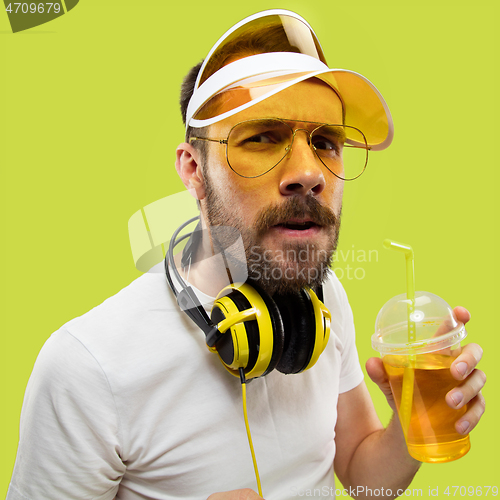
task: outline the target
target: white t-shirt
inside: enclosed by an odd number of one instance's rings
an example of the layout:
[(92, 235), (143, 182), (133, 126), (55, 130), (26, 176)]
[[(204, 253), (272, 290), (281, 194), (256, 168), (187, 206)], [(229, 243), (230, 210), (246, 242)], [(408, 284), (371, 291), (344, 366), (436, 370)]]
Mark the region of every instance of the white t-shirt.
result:
[[(180, 311), (162, 273), (147, 273), (88, 313), (69, 322), (49, 338), (39, 354), (27, 388), (22, 410), (19, 449), (7, 500), (84, 500), (205, 499), (214, 492), (243, 488), (257, 489), (243, 418), (240, 380), (228, 373), (215, 355), (208, 351), (202, 331)], [(331, 333), (328, 345), (315, 366), (300, 375), (284, 375), (276, 371), (247, 385), (248, 416), (264, 495), (267, 500), (288, 499), (307, 489), (334, 487), (335, 427), (338, 395), (357, 386), (363, 378), (356, 351), (352, 315), (346, 295), (334, 273), (324, 287), (325, 302), (332, 315)]]

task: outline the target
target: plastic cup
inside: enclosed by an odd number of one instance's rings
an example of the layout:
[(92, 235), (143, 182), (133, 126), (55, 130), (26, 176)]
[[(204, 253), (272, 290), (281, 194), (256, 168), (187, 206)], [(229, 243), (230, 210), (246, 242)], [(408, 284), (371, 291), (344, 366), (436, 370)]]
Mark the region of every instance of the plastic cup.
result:
[[(446, 394), (460, 383), (450, 374), (450, 366), (461, 351), (460, 343), (467, 335), (464, 325), (458, 321), (451, 307), (441, 298), (429, 292), (416, 292), (413, 312), (408, 316), (408, 308), (410, 301), (405, 294), (394, 297), (383, 306), (376, 319), (375, 332), (372, 337), (372, 347), (380, 353), (387, 373), (410, 455), (421, 462), (439, 463), (455, 460), (466, 454), (470, 448), (469, 436), (460, 434), (455, 429), (455, 423), (466, 411), (466, 405), (459, 409), (450, 409), (445, 400)], [(409, 342), (408, 335), (409, 321), (415, 326), (415, 340)]]

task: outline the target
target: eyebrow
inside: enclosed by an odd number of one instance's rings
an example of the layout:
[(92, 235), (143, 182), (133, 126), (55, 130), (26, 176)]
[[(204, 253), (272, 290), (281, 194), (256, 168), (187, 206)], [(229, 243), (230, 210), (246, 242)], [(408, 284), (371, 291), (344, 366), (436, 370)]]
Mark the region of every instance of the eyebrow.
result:
[[(341, 138), (344, 139), (348, 136), (347, 135), (344, 128), (341, 128), (342, 126), (343, 125), (331, 124), (336, 128), (328, 127), (329, 132), (336, 136)], [(326, 126), (331, 125), (329, 124), (325, 124)]]
[(266, 117), (262, 118), (243, 120), (243, 121), (255, 123), (257, 125), (265, 125), (273, 121), (281, 121), (289, 124), (292, 128), (296, 128), (296, 124), (305, 123), (318, 126), (324, 125), (328, 125), (343, 126), (343, 123), (325, 122), (320, 122), (303, 120), (283, 118), (279, 117)]

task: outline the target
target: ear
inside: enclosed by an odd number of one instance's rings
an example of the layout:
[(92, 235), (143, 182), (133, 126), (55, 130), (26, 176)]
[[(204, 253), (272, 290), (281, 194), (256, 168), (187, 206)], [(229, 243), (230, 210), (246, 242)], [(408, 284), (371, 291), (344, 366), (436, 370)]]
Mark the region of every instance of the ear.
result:
[(205, 188), (201, 165), (200, 156), (199, 152), (189, 143), (181, 143), (176, 150), (176, 161), (175, 166), (178, 174), (185, 186), (196, 199), (201, 200), (205, 198)]

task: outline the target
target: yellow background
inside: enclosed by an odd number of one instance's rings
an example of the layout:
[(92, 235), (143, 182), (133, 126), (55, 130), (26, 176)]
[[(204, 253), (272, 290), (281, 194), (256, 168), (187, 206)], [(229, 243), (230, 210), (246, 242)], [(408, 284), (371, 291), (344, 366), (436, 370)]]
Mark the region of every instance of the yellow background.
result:
[[(404, 292), (404, 258), (381, 247), (386, 236), (411, 244), (415, 249), (416, 287), (440, 295), (453, 305), (464, 305), (472, 312), (468, 341), (480, 343), (486, 352), (481, 366), (490, 378), (484, 392), (489, 406), (480, 426), (471, 434), (472, 450), (463, 460), (441, 465), (424, 465), (412, 485), (428, 497), (428, 489), (439, 487), (439, 499), (447, 486), (500, 486), (498, 474), (498, 361), (494, 360), (498, 301), (498, 236), (499, 130), (497, 9), (492, 1), (424, 1), (416, 2), (359, 0), (351, 3), (325, 0), (229, 2), (193, 0), (189, 2), (83, 0), (71, 12), (47, 24), (12, 35), (5, 12), (0, 12), (1, 120), (1, 273), (2, 383), (0, 493), (5, 495), (15, 459), (19, 418), (24, 390), (40, 347), (55, 329), (103, 301), (140, 275), (133, 265), (127, 231), (128, 218), (138, 209), (182, 188), (174, 170), (175, 147), (184, 137), (177, 101), (181, 79), (191, 66), (203, 58), (220, 35), (235, 22), (261, 9), (288, 8), (302, 14), (316, 30), (331, 66), (356, 70), (374, 82), (389, 103), (397, 130), (390, 150), (371, 154), (366, 173), (346, 187), (339, 269), (363, 269), (343, 278), (354, 312), (361, 363), (374, 354), (369, 341), (378, 310), (391, 296)], [(380, 415), (385, 423), (391, 414), (377, 388), (367, 381)], [(353, 249), (356, 258), (371, 251), (371, 262), (351, 262)]]

